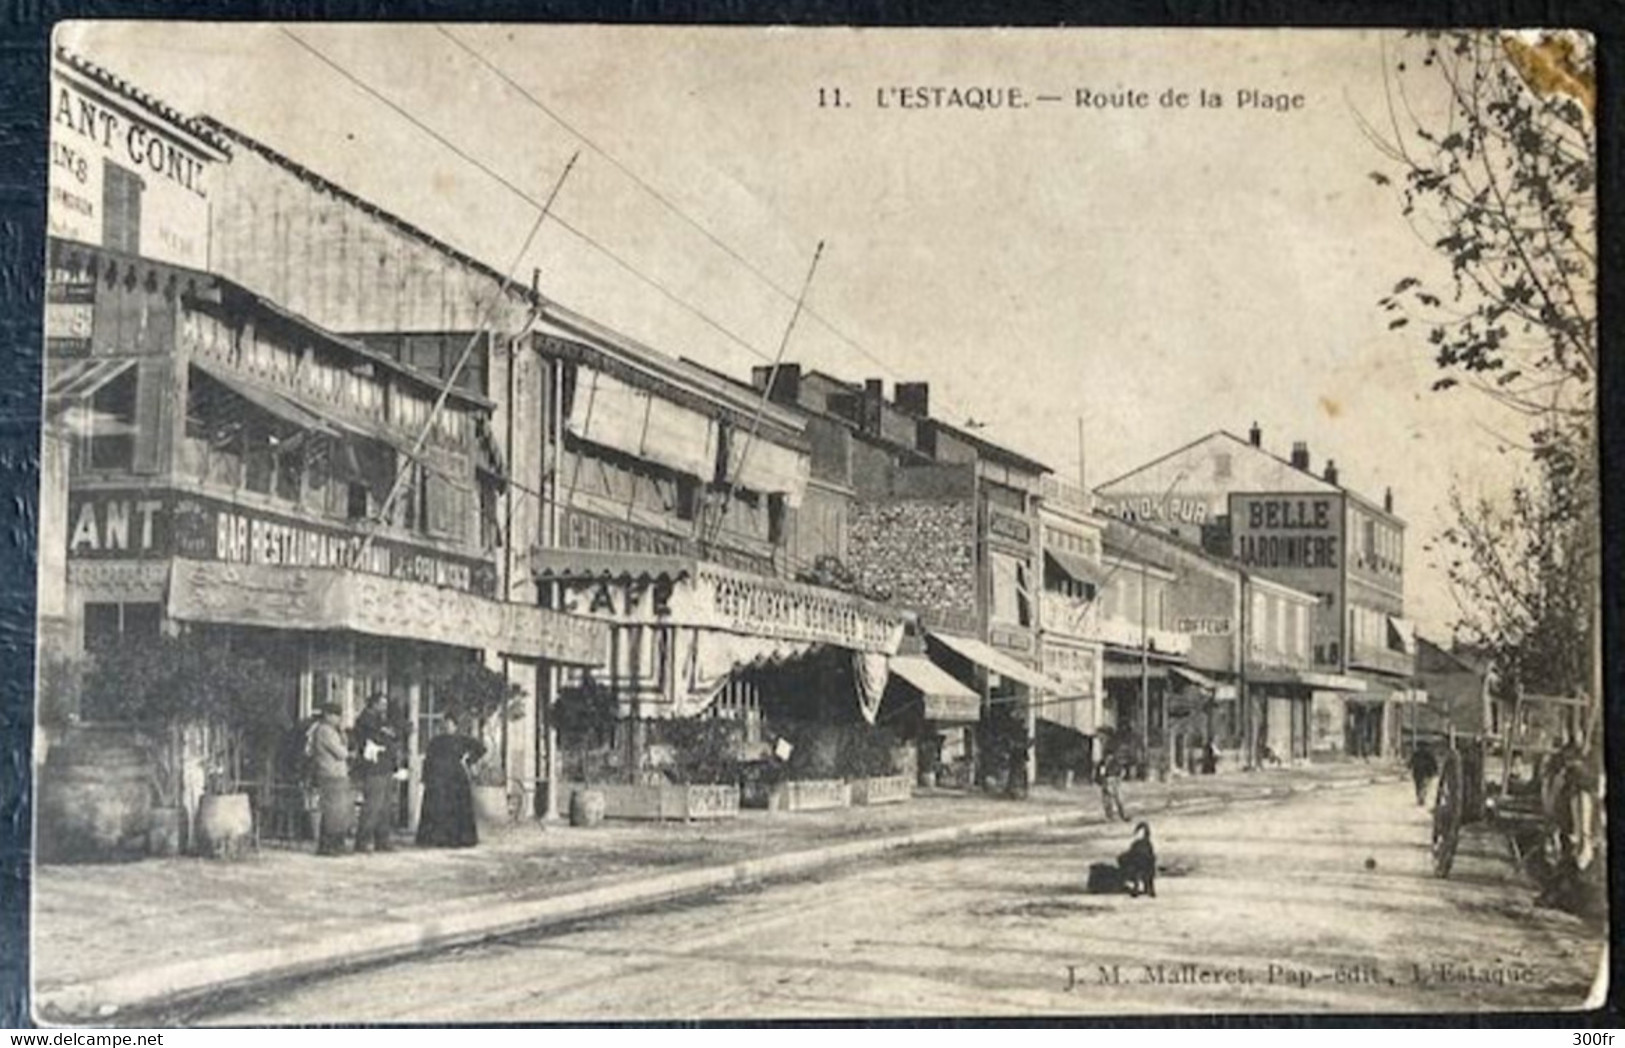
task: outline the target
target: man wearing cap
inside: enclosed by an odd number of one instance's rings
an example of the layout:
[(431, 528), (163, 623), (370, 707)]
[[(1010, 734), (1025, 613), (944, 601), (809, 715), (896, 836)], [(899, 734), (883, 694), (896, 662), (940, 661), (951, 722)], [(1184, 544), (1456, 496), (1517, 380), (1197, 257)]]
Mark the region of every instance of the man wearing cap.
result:
[(317, 854), (327, 856), (342, 854), (355, 820), (354, 795), (349, 776), (349, 750), (341, 724), (342, 708), (337, 703), (327, 702), (318, 707), (322, 717), (313, 730), (310, 740), (310, 756), (319, 794), (320, 820)]
[(388, 702), (384, 693), (372, 693), (365, 709), (356, 721), (353, 733), (356, 750), (356, 764), (362, 783), (362, 807), (355, 845), (356, 852), (364, 853), (375, 849), (380, 852), (393, 850), (392, 840), (393, 804), (397, 796), (396, 783), (399, 777), (401, 748), (399, 733), (389, 719)]

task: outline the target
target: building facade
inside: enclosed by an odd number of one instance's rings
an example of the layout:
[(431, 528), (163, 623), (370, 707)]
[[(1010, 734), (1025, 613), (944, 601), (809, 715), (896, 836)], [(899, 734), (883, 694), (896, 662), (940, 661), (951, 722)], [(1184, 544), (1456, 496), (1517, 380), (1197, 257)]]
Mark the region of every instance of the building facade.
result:
[(1309, 721), (1309, 752), (1367, 757), (1396, 755), (1404, 705), (1415, 700), (1413, 629), (1404, 616), (1404, 522), (1393, 513), (1391, 494), (1379, 505), (1340, 485), (1337, 467), (1330, 461), (1319, 476), (1311, 471), (1308, 447), (1298, 443), (1287, 460), (1266, 452), (1256, 425), (1245, 440), (1223, 432), (1213, 433), (1100, 487), (1103, 508), (1116, 516), (1171, 535), (1237, 561), (1248, 572), (1314, 595), (1318, 599), (1309, 624), (1313, 670), (1323, 685), (1315, 689)]

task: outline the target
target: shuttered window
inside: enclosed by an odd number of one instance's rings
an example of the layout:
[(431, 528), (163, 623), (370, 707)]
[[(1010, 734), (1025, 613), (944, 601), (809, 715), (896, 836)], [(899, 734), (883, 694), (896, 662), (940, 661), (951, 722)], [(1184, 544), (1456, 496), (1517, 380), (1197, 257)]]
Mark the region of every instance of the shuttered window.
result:
[(135, 255), (140, 253), (141, 198), (145, 183), (135, 173), (109, 161), (104, 161), (103, 202), (103, 247)]

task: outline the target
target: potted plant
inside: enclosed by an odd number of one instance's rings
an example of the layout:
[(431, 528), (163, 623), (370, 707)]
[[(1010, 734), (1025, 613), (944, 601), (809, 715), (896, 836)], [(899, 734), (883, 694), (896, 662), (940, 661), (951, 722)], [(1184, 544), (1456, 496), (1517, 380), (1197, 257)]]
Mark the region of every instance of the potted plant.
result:
[(491, 739), (490, 729), (493, 722), (523, 717), (526, 692), (521, 685), (508, 679), (504, 674), (475, 661), (466, 661), (439, 676), (433, 681), (440, 711), (469, 728), (471, 736), (485, 748), (485, 753), (471, 770), (475, 814), (480, 823), (489, 828), (498, 828), (511, 822), (508, 781), (500, 741)]
[(198, 804), (192, 841), (203, 855), (222, 857), (239, 855), (253, 837), (253, 814), (248, 795), (240, 790), (245, 757), (249, 747), (286, 729), (288, 714), (274, 674), (259, 660), (242, 656), (216, 638), (190, 632), (177, 637), (162, 636), (115, 646), (98, 654), (86, 681), (86, 697), (96, 699), (98, 708), (117, 709), (154, 733), (152, 785), (160, 806), (180, 807), (185, 779), (181, 770), (190, 743), (196, 742), (204, 755), (203, 795)]
[(612, 742), (619, 711), (615, 694), (587, 674), (579, 685), (562, 689), (553, 706), (552, 715), (560, 749), (566, 756), (566, 770), (571, 784), (569, 792), (569, 819), (573, 826), (590, 826), (602, 821), (607, 811), (607, 799), (600, 783), (609, 777), (606, 757)]

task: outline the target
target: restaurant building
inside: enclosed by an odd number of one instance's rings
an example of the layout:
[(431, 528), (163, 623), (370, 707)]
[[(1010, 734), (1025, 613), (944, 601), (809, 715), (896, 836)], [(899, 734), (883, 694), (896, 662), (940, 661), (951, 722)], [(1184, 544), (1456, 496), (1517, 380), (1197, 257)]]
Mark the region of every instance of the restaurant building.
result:
[(1298, 442), (1286, 460), (1264, 450), (1261, 431), (1255, 425), (1245, 440), (1225, 432), (1215, 432), (1099, 487), (1103, 510), (1234, 559), (1248, 572), (1314, 595), (1318, 602), (1310, 619), (1310, 649), (1318, 684), (1313, 690), (1308, 726), (1310, 755), (1396, 756), (1406, 705), (1421, 696), (1414, 686), (1414, 629), (1404, 615), (1404, 522), (1394, 514), (1391, 493), (1378, 504), (1341, 485), (1336, 463), (1328, 462), (1320, 475), (1311, 472), (1308, 446)]
[[(337, 702), (351, 721), (371, 692), (383, 692), (414, 727), (402, 821), (414, 818), (420, 755), (440, 716), (433, 681), (461, 661), (502, 665), (534, 695), (538, 671), (554, 661), (591, 664), (603, 658), (608, 633), (599, 624), (501, 598), (497, 495), (506, 485), (504, 464), (492, 438), (495, 403), (324, 327), (209, 267), (222, 257), (218, 213), (242, 154), (216, 126), (183, 118), (93, 64), (60, 52), (53, 67), (53, 181), (47, 278), (45, 411), (47, 440), (41, 526), (41, 584), (55, 621), (42, 632), (42, 655), (69, 659), (121, 639), (191, 631), (264, 661), (278, 679), (290, 726), (323, 702)], [(298, 804), (299, 754), (297, 745), (258, 752), (247, 772), (264, 814), (262, 833), (293, 824), (280, 809)], [(195, 797), (202, 769), (186, 769), (185, 791)], [(83, 708), (85, 721), (117, 717), (117, 711)]]
[[(857, 695), (864, 681), (884, 680), (882, 661), (897, 650), (902, 616), (829, 587), (798, 583), (790, 550), (810, 488), (809, 453), (799, 417), (762, 402), (762, 398), (569, 310), (396, 216), (379, 209), (243, 133), (211, 121), (237, 155), (215, 211), (216, 254), (223, 268), (248, 284), (268, 288), (385, 359), (422, 371), (491, 406), (481, 445), (501, 480), (480, 497), (493, 538), (496, 588), (504, 600), (551, 609), (608, 628), (607, 649), (591, 666), (550, 665), (538, 681), (532, 714), (510, 725), (503, 749), (513, 776), (535, 784), (538, 808), (556, 810), (560, 777), (556, 729), (547, 716), (558, 696), (585, 688), (609, 688), (620, 712), (618, 775), (657, 774), (659, 720), (700, 715), (737, 718), (750, 745), (761, 743), (767, 707), (796, 704), (787, 692), (802, 691), (860, 718), (868, 708)], [(788, 682), (821, 668), (840, 680), (791, 688)]]

